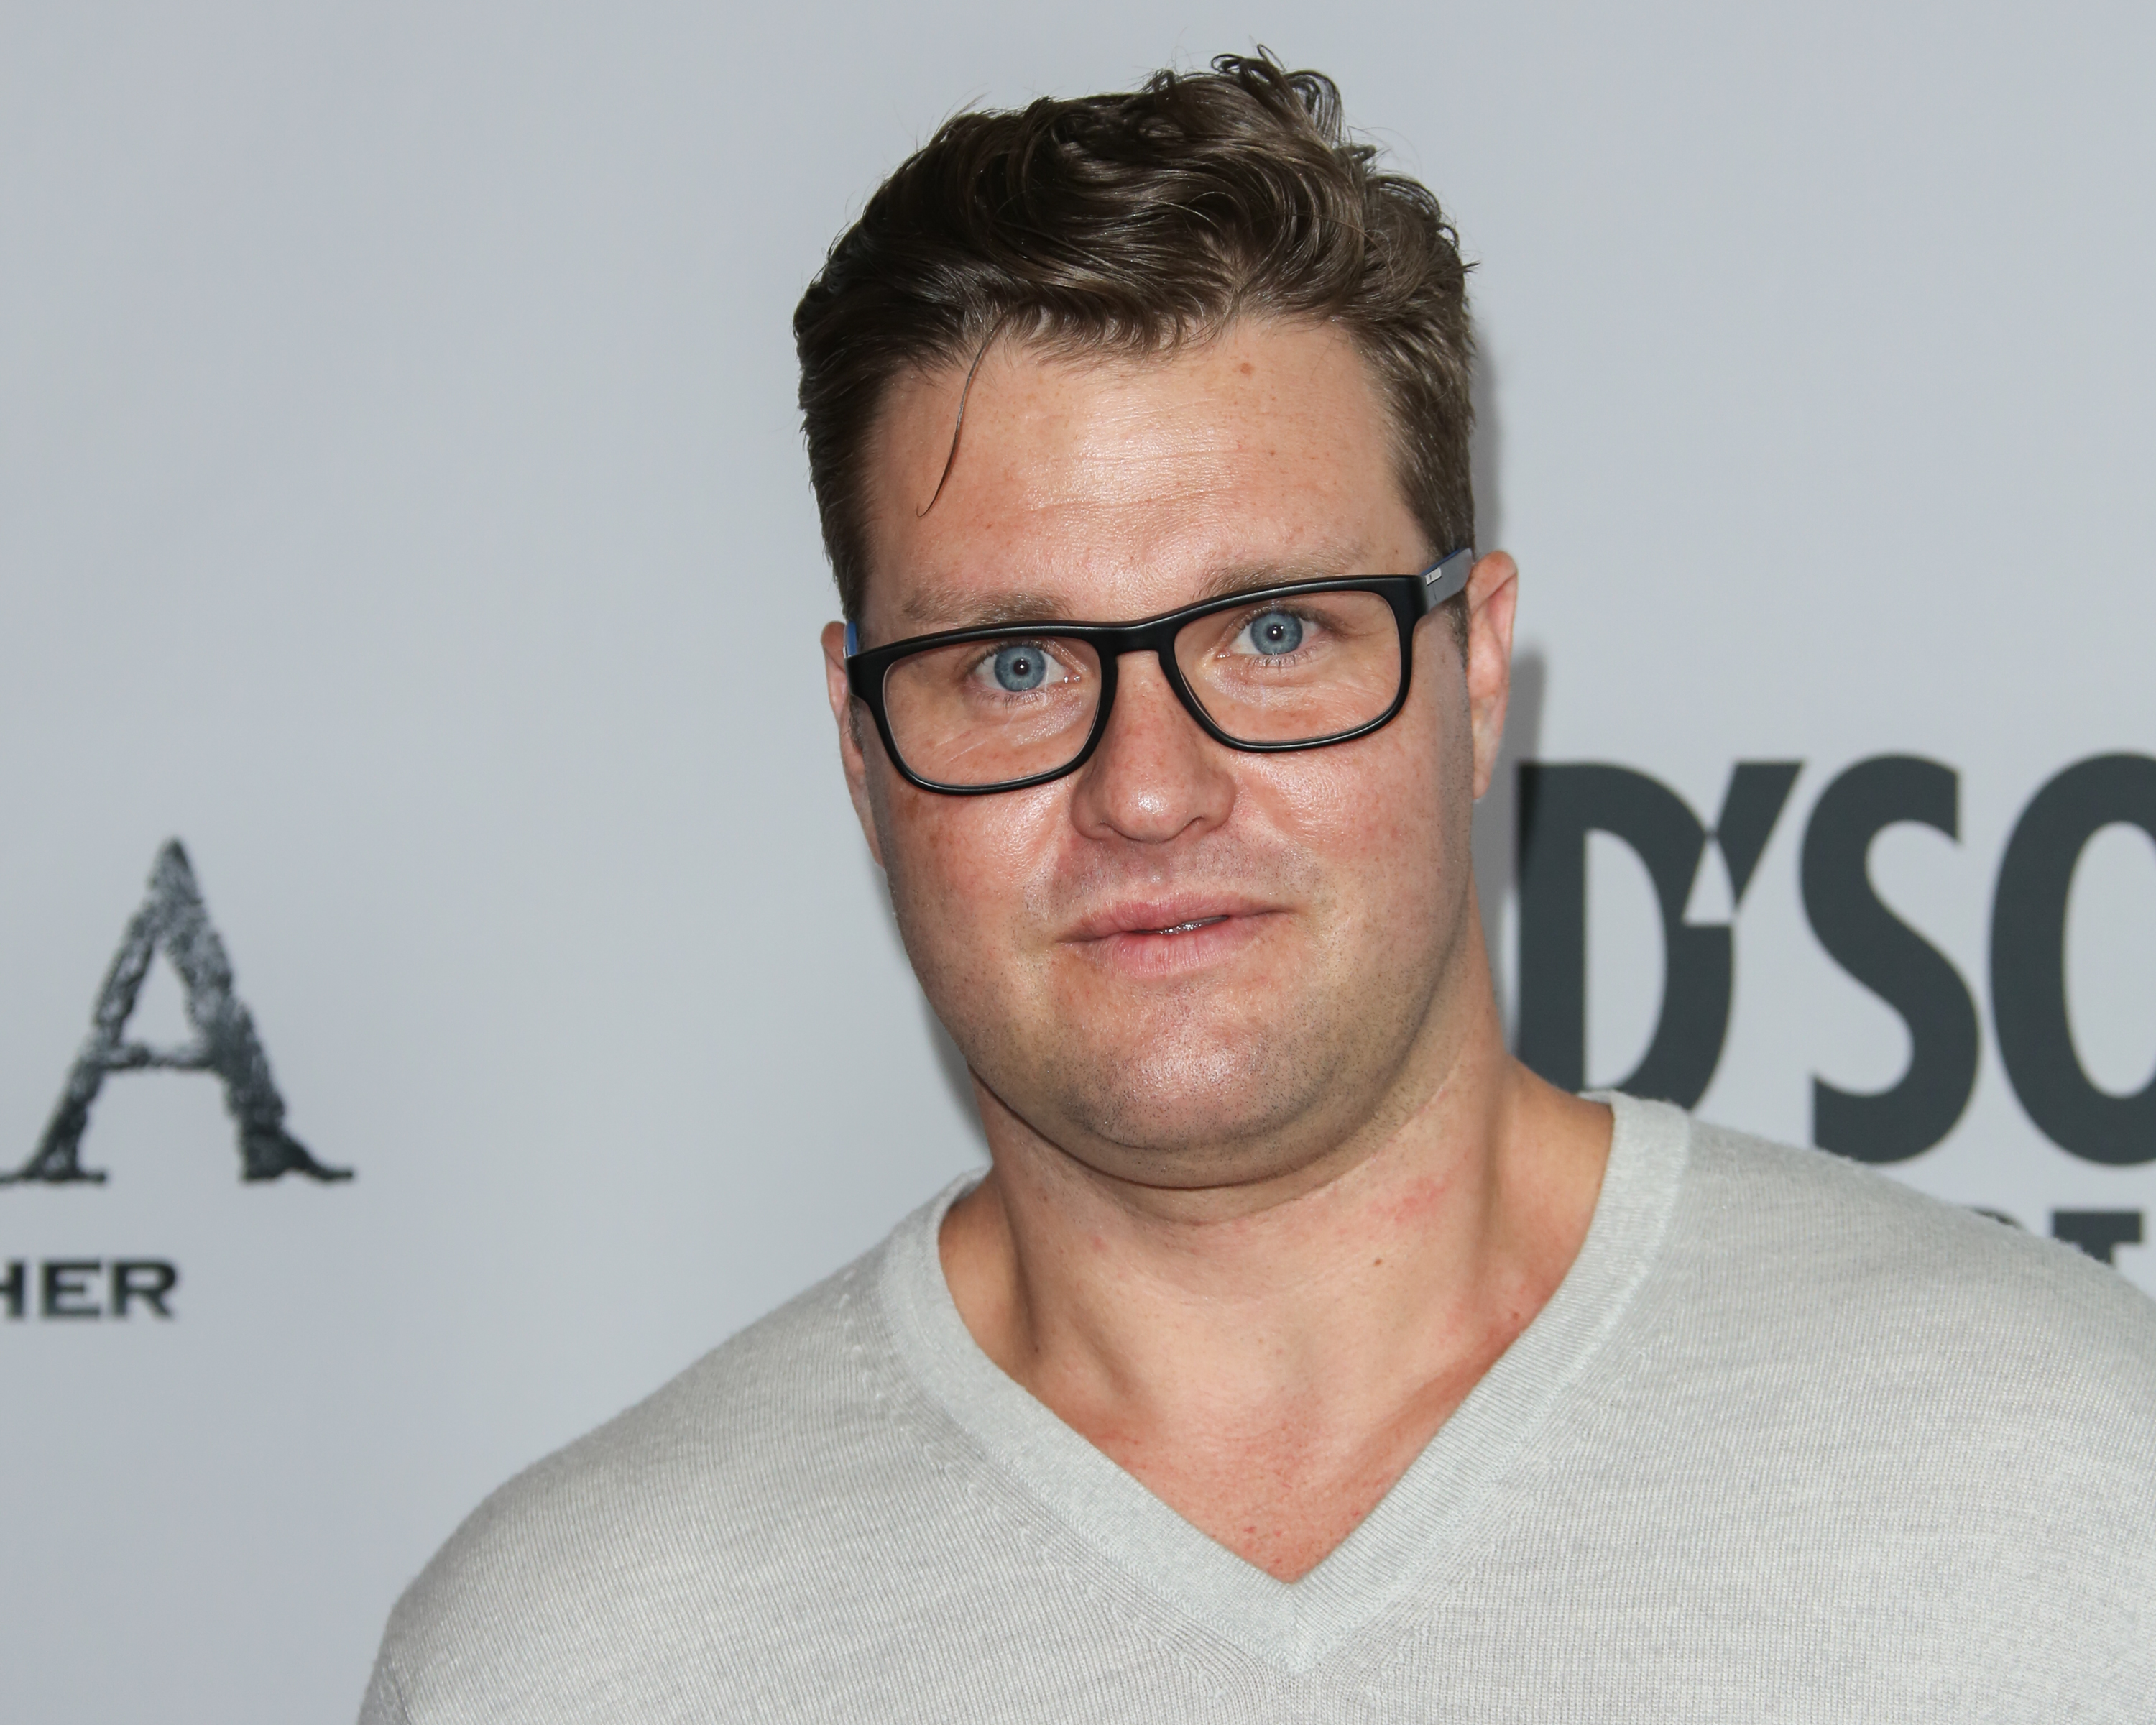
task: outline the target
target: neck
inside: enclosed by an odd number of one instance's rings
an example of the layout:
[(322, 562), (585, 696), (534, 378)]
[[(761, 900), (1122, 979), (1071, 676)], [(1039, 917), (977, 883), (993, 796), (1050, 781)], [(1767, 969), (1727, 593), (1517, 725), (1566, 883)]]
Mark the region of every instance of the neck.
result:
[(1608, 1147), (1608, 1112), (1544, 1086), (1507, 1055), (1486, 988), (1479, 1008), (1411, 1080), (1414, 1089), (1377, 1138), (1283, 1178), (1194, 1191), (1149, 1187), (1108, 1176), (1049, 1143), (983, 1091), (994, 1165), (988, 1178), (950, 1212), (941, 1255), (954, 1301), (973, 1337), (1001, 1368), (1202, 1530), (1273, 1574), (1289, 1580), (1312, 1568), (1369, 1511), (1553, 1291), (1585, 1237)]

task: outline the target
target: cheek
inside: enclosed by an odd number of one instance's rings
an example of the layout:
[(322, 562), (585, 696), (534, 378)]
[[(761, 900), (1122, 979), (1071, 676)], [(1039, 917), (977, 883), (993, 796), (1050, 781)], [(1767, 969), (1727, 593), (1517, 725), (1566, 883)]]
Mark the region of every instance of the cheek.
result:
[[(1248, 799), (1254, 810), (1263, 810), (1282, 839), (1299, 847), (1336, 880), (1343, 896), (1352, 879), (1363, 888), (1366, 912), (1385, 921), (1386, 902), (1406, 911), (1448, 900), (1457, 885), (1450, 880), (1469, 857), (1472, 757), (1461, 680), (1420, 664), (1408, 707), (1382, 732), (1337, 748), (1258, 759), (1265, 789)], [(1386, 901), (1370, 903), (1368, 895), (1381, 890)]]
[(1006, 952), (1038, 881), (1054, 873), (1061, 834), (1069, 823), (1061, 806), (1065, 792), (1056, 785), (983, 798), (953, 798), (919, 792), (887, 775), (871, 798), (892, 898), (909, 951), (922, 973), (947, 973), (957, 966), (977, 971), (967, 960), (968, 949), (991, 945)]
[(1343, 935), (1384, 928), (1405, 939), (1442, 899), (1447, 850), (1440, 771), (1424, 747), (1401, 747), (1409, 737), (1392, 737), (1398, 725), (1378, 737), (1332, 752), (1337, 758), (1327, 761), (1322, 752), (1307, 757), (1310, 769), (1297, 784), (1279, 786), (1274, 802), (1280, 838), (1301, 854)]

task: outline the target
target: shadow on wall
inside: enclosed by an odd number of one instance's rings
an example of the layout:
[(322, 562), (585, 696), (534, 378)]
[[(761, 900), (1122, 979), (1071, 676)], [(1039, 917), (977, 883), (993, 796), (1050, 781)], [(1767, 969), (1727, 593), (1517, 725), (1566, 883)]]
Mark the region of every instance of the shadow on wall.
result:
[[(1505, 967), (1500, 961), (1507, 904), (1514, 893), (1517, 870), (1518, 765), (1537, 757), (1548, 678), (1547, 660), (1538, 648), (1516, 650), (1505, 735), (1488, 792), (1476, 808), (1472, 842), (1479, 911), (1500, 1013), (1510, 1040), (1515, 1018)], [(1502, 469), (1503, 433), (1497, 370), (1478, 329), (1473, 397), (1476, 420), (1470, 452), (1479, 551), (1504, 548), (1504, 521)]]
[(1537, 757), (1548, 676), (1546, 659), (1538, 648), (1528, 648), (1515, 652), (1506, 730), (1487, 793), (1476, 806), (1472, 838), (1473, 865), (1484, 939), (1500, 1014), (1510, 1043), (1515, 1032), (1514, 1003), (1508, 999), (1507, 968), (1500, 962), (1507, 904), (1515, 896), (1517, 873), (1518, 766)]
[(1504, 524), (1501, 466), (1503, 439), (1502, 417), (1498, 398), (1497, 372), (1479, 330), (1476, 331), (1476, 354), (1471, 393), (1475, 420), (1471, 443), (1471, 478), (1475, 506), (1476, 546), (1480, 551), (1502, 548)]

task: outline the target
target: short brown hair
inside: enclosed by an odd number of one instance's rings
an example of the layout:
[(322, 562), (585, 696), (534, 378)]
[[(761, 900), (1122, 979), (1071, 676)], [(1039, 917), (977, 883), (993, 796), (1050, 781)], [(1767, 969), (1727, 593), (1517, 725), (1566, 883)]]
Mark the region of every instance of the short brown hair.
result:
[(903, 368), (967, 362), (999, 334), (1074, 351), (1166, 352), (1248, 314), (1331, 321), (1349, 335), (1373, 370), (1394, 414), (1401, 487), (1436, 556), (1472, 544), (1471, 334), (1457, 236), (1432, 193), (1410, 177), (1374, 171), (1375, 148), (1347, 138), (1337, 86), (1322, 73), (1289, 70), (1263, 55), (1219, 57), (1208, 74), (1156, 73), (1141, 90), (956, 116), (886, 181), (830, 252), (794, 314), (805, 439), (823, 532), (846, 617), (860, 617), (867, 572), (863, 484), (865, 449), (890, 381)]

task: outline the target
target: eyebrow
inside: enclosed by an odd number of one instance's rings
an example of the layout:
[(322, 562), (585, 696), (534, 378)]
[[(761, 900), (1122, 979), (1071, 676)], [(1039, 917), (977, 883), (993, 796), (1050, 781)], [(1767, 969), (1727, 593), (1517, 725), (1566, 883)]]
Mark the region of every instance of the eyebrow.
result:
[[(1065, 598), (1019, 588), (986, 593), (935, 583), (916, 591), (901, 608), (901, 615), (920, 633), (1019, 624), (1107, 620), (1074, 617)], [(1327, 579), (1363, 572), (1351, 566), (1363, 560), (1358, 553), (1353, 558), (1321, 555), (1286, 562), (1232, 564), (1217, 570), (1188, 598), (1168, 610), (1302, 581)]]
[(988, 627), (1007, 623), (1061, 621), (1069, 619), (1068, 608), (1061, 598), (1019, 588), (984, 594), (972, 591), (932, 587), (916, 592), (900, 608), (902, 617), (923, 632), (973, 627)]

